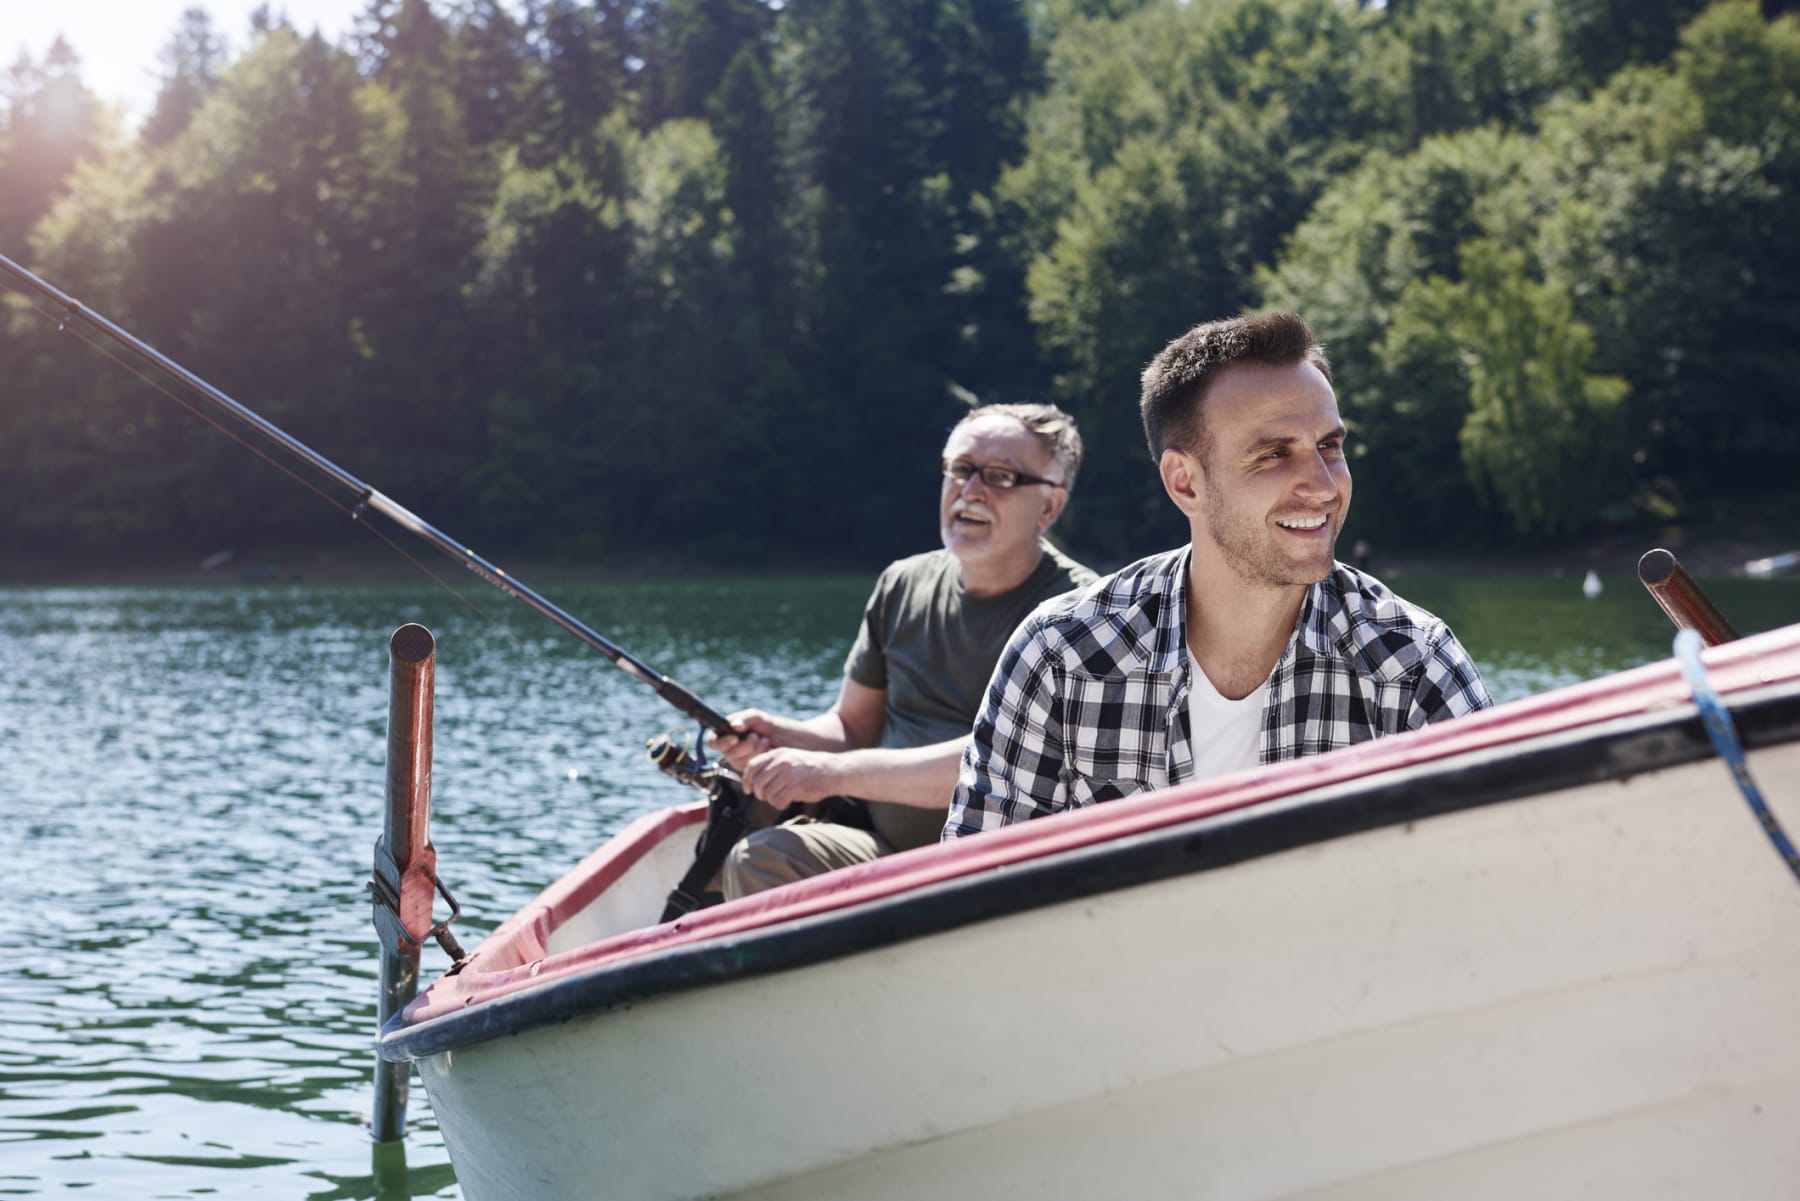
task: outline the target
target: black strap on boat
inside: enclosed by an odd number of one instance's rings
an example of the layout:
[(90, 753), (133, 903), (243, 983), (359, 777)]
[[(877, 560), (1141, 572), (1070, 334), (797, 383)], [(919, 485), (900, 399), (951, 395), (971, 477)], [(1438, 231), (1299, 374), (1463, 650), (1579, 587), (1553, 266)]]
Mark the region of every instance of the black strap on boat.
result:
[[(669, 895), (660, 921), (669, 922), (723, 898), (708, 888), (734, 845), (752, 829), (751, 801), (743, 791), (738, 775), (720, 764), (707, 762), (702, 747), (704, 728), (695, 737), (692, 748), (684, 747), (671, 732), (647, 740), (647, 757), (665, 774), (706, 794), (709, 802), (706, 822), (696, 846), (694, 862)], [(842, 797), (829, 797), (815, 804), (793, 807), (783, 811), (804, 813), (795, 820), (817, 820), (873, 831), (873, 824), (865, 803)]]
[(660, 921), (668, 922), (686, 915), (704, 904), (709, 885), (722, 866), (732, 847), (748, 830), (748, 801), (738, 789), (722, 777), (716, 777), (709, 791), (708, 815), (691, 866), (668, 896)]

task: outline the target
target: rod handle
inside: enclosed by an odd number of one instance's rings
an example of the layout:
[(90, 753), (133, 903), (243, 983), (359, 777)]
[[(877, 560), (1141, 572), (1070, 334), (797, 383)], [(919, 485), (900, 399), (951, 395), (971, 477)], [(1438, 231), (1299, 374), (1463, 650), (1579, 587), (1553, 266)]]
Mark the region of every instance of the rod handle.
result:
[(682, 713), (696, 720), (714, 734), (723, 737), (740, 735), (742, 731), (734, 729), (726, 718), (701, 700), (692, 692), (677, 682), (667, 677), (661, 677), (653, 686), (658, 694)]

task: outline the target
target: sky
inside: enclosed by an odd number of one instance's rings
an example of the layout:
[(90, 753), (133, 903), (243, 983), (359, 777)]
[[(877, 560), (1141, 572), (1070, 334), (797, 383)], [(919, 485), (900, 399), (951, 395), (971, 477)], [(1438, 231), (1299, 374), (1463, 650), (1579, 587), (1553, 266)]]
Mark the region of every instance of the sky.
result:
[[(59, 32), (79, 54), (81, 80), (104, 100), (122, 105), (132, 126), (148, 115), (156, 96), (160, 52), (179, 27), (182, 13), (190, 7), (202, 7), (211, 15), (214, 31), (224, 37), (230, 60), (242, 53), (249, 41), (250, 15), (264, 0), (0, 0), (0, 68), (11, 66), (24, 51), (40, 64)], [(328, 42), (336, 44), (349, 32), (368, 0), (265, 0), (272, 13), (285, 16), (303, 34), (318, 30)]]

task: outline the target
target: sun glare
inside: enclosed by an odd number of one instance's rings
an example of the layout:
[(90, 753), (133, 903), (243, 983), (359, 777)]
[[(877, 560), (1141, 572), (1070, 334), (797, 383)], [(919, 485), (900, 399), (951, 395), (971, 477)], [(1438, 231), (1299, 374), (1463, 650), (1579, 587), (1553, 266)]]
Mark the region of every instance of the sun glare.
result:
[[(182, 26), (184, 13), (197, 6), (209, 15), (213, 35), (224, 41), (227, 58), (236, 57), (250, 40), (251, 16), (266, 0), (64, 0), (60, 3), (38, 3), (31, 0), (0, 0), (0, 68), (9, 67), (23, 57), (42, 68), (59, 36), (77, 56), (77, 74), (84, 85), (106, 102), (121, 108), (130, 123), (148, 116), (166, 71), (165, 52)], [(283, 16), (303, 33), (320, 32), (328, 41), (337, 42), (347, 36), (366, 0), (267, 0), (266, 7), (277, 17)]]

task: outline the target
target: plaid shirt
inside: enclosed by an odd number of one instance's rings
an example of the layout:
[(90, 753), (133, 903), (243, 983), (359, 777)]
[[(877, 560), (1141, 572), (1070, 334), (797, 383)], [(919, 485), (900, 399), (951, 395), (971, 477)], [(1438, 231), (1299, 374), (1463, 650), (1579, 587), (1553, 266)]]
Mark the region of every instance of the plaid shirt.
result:
[[(949, 839), (1192, 779), (1194, 768), (1190, 745), (1184, 587), (1190, 551), (1186, 547), (1142, 560), (1093, 585), (1042, 604), (1016, 631), (999, 661), (964, 755), (943, 838)], [(1442, 620), (1398, 597), (1370, 576), (1341, 564), (1310, 588), (1288, 645), (1273, 672), (1263, 718), (1260, 762), (1269, 763), (1315, 754), (1473, 712), (1492, 703), (1469, 657)]]

